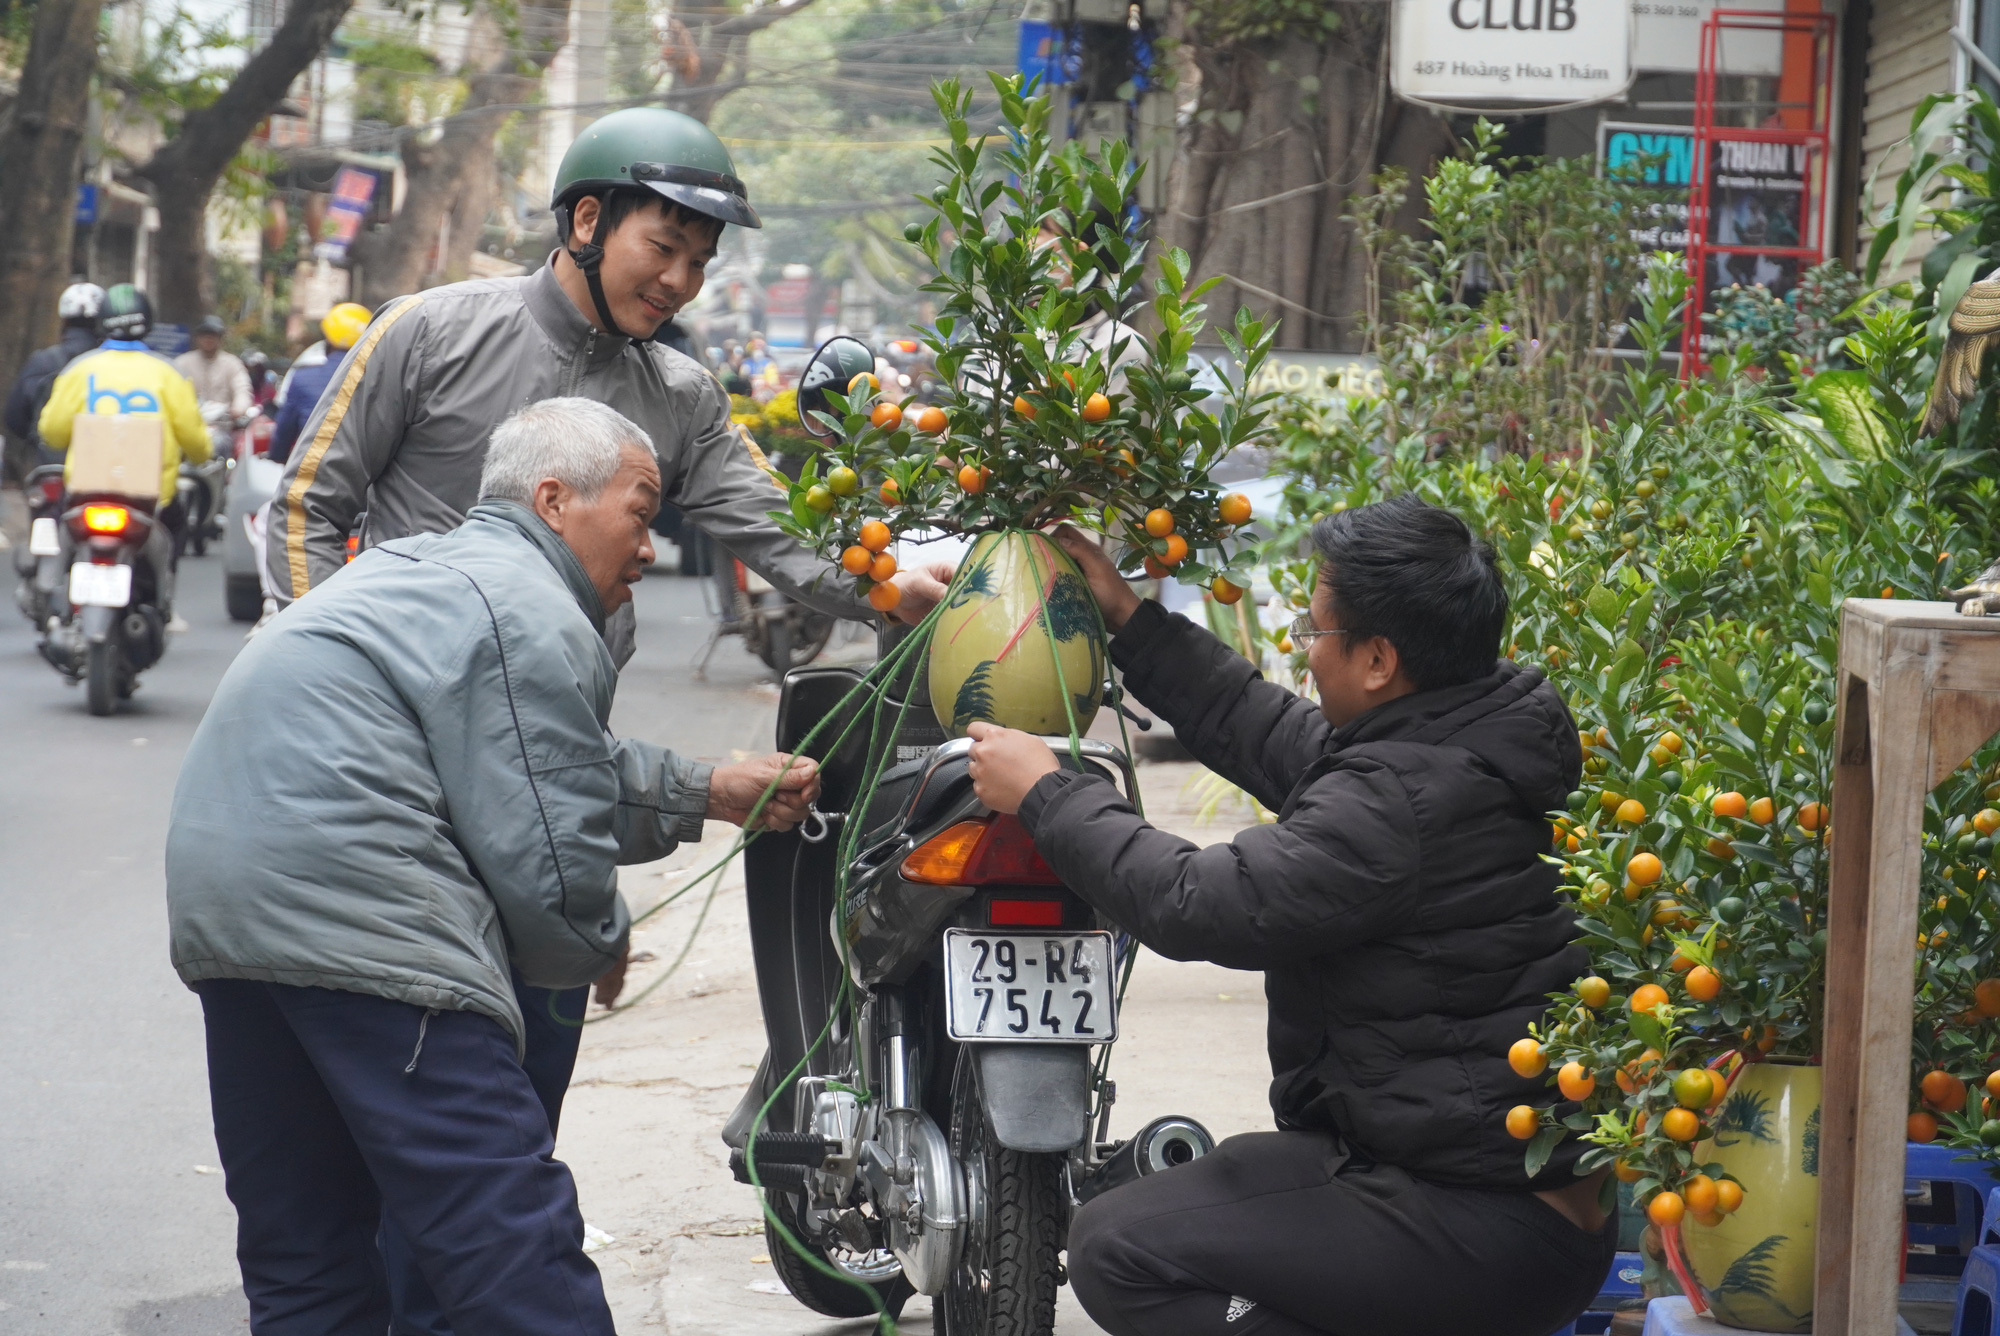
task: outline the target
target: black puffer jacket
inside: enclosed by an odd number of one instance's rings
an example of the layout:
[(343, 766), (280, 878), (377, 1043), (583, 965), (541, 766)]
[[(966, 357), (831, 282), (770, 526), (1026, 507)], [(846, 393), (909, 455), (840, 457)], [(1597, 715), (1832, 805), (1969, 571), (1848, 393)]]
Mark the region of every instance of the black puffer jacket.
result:
[(1559, 807), (1580, 776), (1575, 726), (1559, 695), (1539, 672), (1499, 660), (1492, 674), (1462, 686), (1404, 696), (1334, 731), (1313, 703), (1271, 684), (1210, 634), (1147, 603), (1111, 643), (1132, 694), (1170, 721), (1193, 755), (1279, 813), (1279, 820), (1205, 849), (1145, 824), (1107, 782), (1062, 770), (1036, 783), (1019, 813), (1047, 861), (1090, 902), (1162, 955), (1266, 971), (1273, 1106), (1280, 1127), (1337, 1130), (1359, 1154), (1438, 1183), (1515, 1190), (1565, 1185), (1581, 1148), (1570, 1139), (1531, 1185), (1523, 1170), (1524, 1144), (1505, 1133), (1504, 1112), (1516, 1103), (1550, 1104), (1554, 1093), (1543, 1081), (1518, 1078), (1504, 1055), (1546, 1008), (1546, 994), (1569, 986), (1589, 965), (1570, 909), (1556, 897), (1557, 872), (1540, 859), (1549, 846), (1548, 810)]

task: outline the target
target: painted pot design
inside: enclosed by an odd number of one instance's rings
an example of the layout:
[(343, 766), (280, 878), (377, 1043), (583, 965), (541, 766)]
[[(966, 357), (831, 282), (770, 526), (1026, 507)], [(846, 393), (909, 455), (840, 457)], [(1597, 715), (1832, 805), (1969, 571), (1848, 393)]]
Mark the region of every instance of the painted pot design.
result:
[(1808, 1332), (1812, 1329), (1822, 1071), (1820, 1067), (1761, 1062), (1740, 1074), (1715, 1120), (1713, 1140), (1697, 1148), (1696, 1160), (1718, 1162), (1744, 1186), (1742, 1207), (1711, 1228), (1688, 1216), (1681, 1227), (1689, 1265), (1716, 1319), (1729, 1326), (1769, 1332)]
[(1080, 571), (1066, 554), (1039, 533), (1008, 531), (980, 536), (965, 559), (962, 579), (936, 625), (929, 653), (929, 685), (933, 707), (942, 726), (953, 736), (963, 736), (972, 722), (983, 720), (1043, 735), (1068, 735), (1072, 711), (1078, 734), (1086, 732), (1102, 702), (1105, 667), (1104, 631), (1097, 606)]

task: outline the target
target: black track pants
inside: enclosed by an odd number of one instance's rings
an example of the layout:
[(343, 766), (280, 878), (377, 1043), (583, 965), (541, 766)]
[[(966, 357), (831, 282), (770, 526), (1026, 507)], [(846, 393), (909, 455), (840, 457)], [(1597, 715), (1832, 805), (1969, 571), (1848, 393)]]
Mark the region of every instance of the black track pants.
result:
[(1084, 1207), (1071, 1228), (1068, 1268), (1071, 1284), (1090, 1317), (1114, 1336), (1547, 1336), (1570, 1322), (1598, 1292), (1616, 1253), (1616, 1218), (1595, 1235), (1581, 1230), (1533, 1194), (1492, 1192), (1432, 1185), (1391, 1167), (1353, 1167), (1330, 1135), (1289, 1132), (1234, 1136), (1201, 1160), (1118, 1187)]

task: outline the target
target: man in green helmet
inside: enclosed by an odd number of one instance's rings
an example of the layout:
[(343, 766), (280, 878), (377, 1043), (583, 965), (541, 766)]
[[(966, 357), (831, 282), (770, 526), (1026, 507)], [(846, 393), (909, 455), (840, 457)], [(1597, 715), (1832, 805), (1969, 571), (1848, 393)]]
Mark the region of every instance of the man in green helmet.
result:
[[(820, 611), (860, 620), (874, 617), (848, 580), (780, 531), (767, 514), (784, 501), (753, 442), (732, 427), (725, 390), (699, 363), (650, 340), (697, 293), (725, 225), (761, 226), (726, 149), (707, 127), (682, 113), (634, 107), (601, 117), (568, 149), (552, 189), (560, 246), (532, 276), (454, 283), (386, 303), (346, 355), (300, 433), (270, 512), (266, 548), (272, 585), (287, 604), (344, 569), (349, 535), (359, 523), (362, 548), (407, 535), (453, 531), (477, 501), (480, 473), (494, 427), (528, 404), (559, 397), (593, 398), (638, 424), (655, 444), (662, 497), (775, 586)], [(585, 989), (536, 989), (516, 975), (515, 990), (527, 1027), (521, 1060), (554, 1129), (576, 1054)], [(383, 1244), (397, 1336), (430, 1336), (451, 1330), (408, 1246), (385, 1220)], [(897, 617), (918, 620), (944, 592), (937, 572), (909, 571)], [(628, 604), (606, 627), (605, 638), (621, 667), (632, 651), (633, 627)], [(666, 810), (701, 812), (714, 795), (691, 791), (649, 795)], [(616, 998), (623, 966), (597, 984), (600, 1003)], [(574, 1330), (599, 1331), (597, 1316)]]

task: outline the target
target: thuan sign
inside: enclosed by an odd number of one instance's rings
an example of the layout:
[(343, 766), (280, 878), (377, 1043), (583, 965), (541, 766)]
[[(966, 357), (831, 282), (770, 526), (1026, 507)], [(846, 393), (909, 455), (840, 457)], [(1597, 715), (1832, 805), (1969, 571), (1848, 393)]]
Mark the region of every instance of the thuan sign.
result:
[(1551, 106), (1608, 100), (1624, 93), (1632, 78), (1632, 9), (1624, 0), (1395, 0), (1392, 31), (1392, 80), (1396, 93), (1409, 101), (1456, 106), (1515, 104)]

